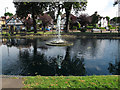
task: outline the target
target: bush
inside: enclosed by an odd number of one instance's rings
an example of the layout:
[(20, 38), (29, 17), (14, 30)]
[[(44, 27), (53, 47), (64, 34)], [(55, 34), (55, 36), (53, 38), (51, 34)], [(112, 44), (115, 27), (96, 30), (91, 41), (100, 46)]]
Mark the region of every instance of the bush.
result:
[(115, 29), (117, 27), (110, 27), (110, 29)]
[(79, 30), (82, 32), (86, 32), (87, 30), (87, 28), (80, 28)]
[(112, 28), (112, 25), (108, 24), (108, 27), (111, 28)]
[(99, 27), (96, 29), (105, 29), (105, 27)]
[(87, 29), (93, 29), (95, 27), (91, 26), (87, 26)]
[(77, 29), (77, 26), (73, 26), (73, 29)]

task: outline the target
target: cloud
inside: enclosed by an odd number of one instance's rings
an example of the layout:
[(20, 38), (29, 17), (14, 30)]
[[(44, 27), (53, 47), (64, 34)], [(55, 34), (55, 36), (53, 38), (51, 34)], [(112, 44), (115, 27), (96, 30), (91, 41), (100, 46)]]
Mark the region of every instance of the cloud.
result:
[[(116, 13), (118, 8), (117, 5), (114, 7), (113, 6), (114, 0), (88, 0), (87, 10), (84, 12), (87, 13), (90, 15), (91, 15), (96, 11), (98, 11), (98, 14), (105, 17), (106, 16), (110, 16), (111, 18), (116, 17)], [(5, 7), (8, 7), (7, 12), (11, 12), (11, 13), (15, 14), (16, 8), (15, 10), (14, 6), (13, 2), (12, 4), (13, 0), (1, 0), (0, 7), (0, 16), (3, 16), (5, 12)]]
[(106, 16), (110, 16), (112, 18), (116, 16), (117, 6), (115, 7), (113, 7), (114, 0), (88, 0), (87, 10), (85, 12), (89, 14), (90, 15), (92, 15), (96, 10), (98, 13), (98, 14), (105, 17)]

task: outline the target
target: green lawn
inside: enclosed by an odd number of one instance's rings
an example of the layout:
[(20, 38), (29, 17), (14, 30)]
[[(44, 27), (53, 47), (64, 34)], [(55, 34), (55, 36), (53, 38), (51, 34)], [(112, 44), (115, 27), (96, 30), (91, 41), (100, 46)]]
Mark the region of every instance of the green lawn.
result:
[(118, 76), (112, 76), (109, 75), (105, 76), (75, 76), (77, 77), (73, 76), (41, 76), (25, 77), (24, 80), (25, 80), (24, 82), (25, 88), (107, 88), (105, 89), (112, 88), (118, 88)]

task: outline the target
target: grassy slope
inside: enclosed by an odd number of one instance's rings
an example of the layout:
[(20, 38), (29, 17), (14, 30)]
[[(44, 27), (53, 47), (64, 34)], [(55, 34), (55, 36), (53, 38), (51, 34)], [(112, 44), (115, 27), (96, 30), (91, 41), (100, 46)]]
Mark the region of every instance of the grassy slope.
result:
[(47, 76), (49, 77), (45, 76), (41, 76), (29, 77), (24, 78), (25, 80), (24, 82), (25, 88), (118, 88), (118, 76), (112, 76), (108, 75), (110, 76), (82, 76), (78, 77), (72, 76)]

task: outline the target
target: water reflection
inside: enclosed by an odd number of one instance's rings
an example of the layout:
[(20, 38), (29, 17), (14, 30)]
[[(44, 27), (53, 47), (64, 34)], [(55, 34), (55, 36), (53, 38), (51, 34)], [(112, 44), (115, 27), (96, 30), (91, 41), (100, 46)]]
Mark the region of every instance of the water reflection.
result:
[(66, 76), (71, 75), (77, 76), (92, 75), (101, 75), (118, 74), (120, 73), (119, 70), (120, 72), (119, 65), (120, 67), (120, 62), (114, 64), (115, 60), (119, 61), (120, 57), (120, 49), (119, 51), (120, 45), (120, 40), (112, 40), (92, 39), (77, 39), (69, 40), (75, 43), (74, 44), (73, 46), (60, 47), (54, 46), (55, 47), (45, 45), (45, 44), (47, 40), (43, 39), (36, 38), (32, 39), (25, 38), (21, 39), (11, 38), (3, 38), (2, 41), (2, 45), (0, 48), (2, 48), (2, 70), (3, 72), (2, 73), (6, 75), (24, 75), (24, 76), (28, 75), (32, 76), (36, 75), (49, 76), (62, 75)]
[(115, 59), (115, 62), (113, 63), (109, 63), (109, 67), (108, 68), (109, 72), (115, 75), (120, 75), (120, 40), (117, 42), (119, 42), (118, 45), (118, 54)]

